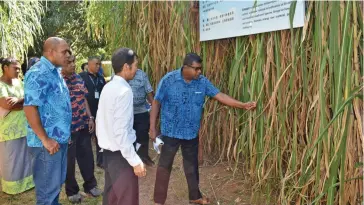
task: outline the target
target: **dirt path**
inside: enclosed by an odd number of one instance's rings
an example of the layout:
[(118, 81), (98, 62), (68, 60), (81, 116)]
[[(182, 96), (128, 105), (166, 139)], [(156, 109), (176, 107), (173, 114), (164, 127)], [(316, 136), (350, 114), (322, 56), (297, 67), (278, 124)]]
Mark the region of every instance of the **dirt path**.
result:
[[(219, 164), (215, 166), (204, 166), (200, 167), (200, 184), (202, 193), (209, 197), (213, 203), (210, 204), (223, 205), (245, 205), (249, 204), (251, 194), (250, 192), (248, 183), (238, 179), (243, 179), (242, 175), (237, 174), (234, 179), (233, 179), (231, 170), (224, 164)], [(187, 185), (183, 170), (181, 153), (179, 152), (176, 156), (174, 163), (170, 181), (166, 205), (188, 205), (188, 194)], [(153, 196), (156, 168), (157, 167), (148, 167), (147, 176), (139, 180), (140, 194), (140, 205), (153, 205)], [(10, 196), (0, 192), (0, 205), (28, 205), (35, 204), (35, 195), (34, 189), (25, 193), (14, 196)], [(82, 204), (87, 205), (102, 205), (102, 197), (96, 198), (86, 197)], [(95, 173), (100, 188), (103, 189), (104, 181), (103, 169), (96, 168)], [(60, 197), (60, 202), (64, 205), (70, 204), (68, 201), (63, 187)], [(80, 188), (82, 189), (82, 179), (77, 168), (77, 176)], [(158, 161), (158, 157), (153, 150), (151, 152), (152, 158), (156, 161)]]
[[(250, 195), (248, 191), (244, 191), (247, 184), (242, 181), (232, 179), (232, 173), (227, 166), (221, 164), (214, 166), (200, 166), (200, 184), (202, 193), (209, 197), (213, 203), (211, 204), (228, 205), (242, 205), (249, 204)], [(180, 152), (175, 159), (170, 181), (166, 205), (184, 205), (188, 204), (188, 192), (186, 179), (183, 171), (182, 158)], [(146, 205), (153, 204), (153, 196), (156, 168), (148, 168), (148, 177), (140, 180), (140, 194), (141, 205)]]

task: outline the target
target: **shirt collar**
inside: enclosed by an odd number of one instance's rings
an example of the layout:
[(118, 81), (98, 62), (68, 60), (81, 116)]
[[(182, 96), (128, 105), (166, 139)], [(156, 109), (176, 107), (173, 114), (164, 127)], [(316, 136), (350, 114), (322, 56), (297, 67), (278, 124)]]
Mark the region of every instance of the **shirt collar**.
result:
[(40, 61), (46, 65), (46, 67), (50, 69), (51, 70), (53, 70), (57, 68), (57, 69), (60, 68), (56, 66), (49, 61), (46, 57), (42, 56), (40, 59)]
[(125, 79), (117, 75), (116, 74), (113, 78), (113, 80), (120, 82), (125, 85), (128, 85), (129, 87), (129, 85)]
[(77, 73), (74, 73), (70, 75), (69, 76), (65, 75), (62, 74), (63, 78), (70, 80), (73, 80), (75, 78), (76, 74)]
[(183, 66), (179, 68), (177, 73), (179, 74), (176, 76), (177, 80), (184, 80), (182, 74), (182, 70)]
[(88, 71), (87, 72), (89, 76), (90, 74), (90, 76), (98, 78), (100, 76), (99, 73), (96, 73), (95, 75), (91, 73)]

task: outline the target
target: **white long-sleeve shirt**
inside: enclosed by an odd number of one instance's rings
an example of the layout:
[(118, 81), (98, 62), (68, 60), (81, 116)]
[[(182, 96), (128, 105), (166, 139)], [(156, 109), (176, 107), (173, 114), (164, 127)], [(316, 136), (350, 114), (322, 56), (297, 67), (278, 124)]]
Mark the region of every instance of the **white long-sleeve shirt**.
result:
[(135, 130), (133, 130), (133, 123), (134, 119), (133, 110), (133, 94), (130, 86), (125, 79), (117, 75), (115, 75), (111, 82), (107, 83), (103, 89), (100, 97), (96, 120), (96, 133), (99, 146), (103, 149), (115, 152), (116, 151), (120, 151), (122, 155), (128, 162), (132, 166), (140, 165), (142, 162), (140, 158), (136, 153), (133, 144), (136, 139)]

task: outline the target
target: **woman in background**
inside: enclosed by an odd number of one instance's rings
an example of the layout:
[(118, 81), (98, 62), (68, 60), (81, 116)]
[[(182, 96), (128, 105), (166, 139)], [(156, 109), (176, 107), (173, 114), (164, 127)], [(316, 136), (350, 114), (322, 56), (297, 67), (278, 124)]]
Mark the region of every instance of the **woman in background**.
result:
[(13, 58), (0, 58), (0, 62), (3, 74), (0, 78), (0, 174), (2, 189), (2, 191), (8, 194), (19, 194), (34, 187), (31, 164), (31, 157), (28, 153), (28, 150), (26, 137), (26, 118), (23, 109), (24, 94), (23, 83), (18, 78), (21, 68), (19, 61)]

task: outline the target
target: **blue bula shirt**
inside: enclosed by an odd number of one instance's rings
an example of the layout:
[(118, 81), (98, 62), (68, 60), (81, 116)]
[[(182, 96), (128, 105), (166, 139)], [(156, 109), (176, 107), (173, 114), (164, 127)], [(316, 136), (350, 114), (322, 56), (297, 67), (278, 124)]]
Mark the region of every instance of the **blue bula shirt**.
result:
[(198, 134), (203, 107), (206, 96), (213, 97), (219, 93), (219, 90), (204, 76), (200, 75), (199, 79), (193, 80), (189, 83), (184, 80), (181, 71), (182, 68), (168, 73), (163, 77), (158, 86), (155, 98), (155, 100), (159, 101), (161, 105), (161, 129), (162, 135), (174, 138), (189, 140), (196, 138)]
[(148, 112), (148, 109), (146, 108), (147, 100), (147, 95), (153, 91), (152, 87), (147, 76), (145, 72), (139, 69), (138, 69), (133, 79), (128, 82), (132, 89), (133, 93), (133, 102), (134, 114), (138, 114)]
[[(24, 106), (37, 106), (43, 128), (44, 128), (49, 138), (56, 140), (60, 144), (68, 143), (69, 138), (71, 134), (71, 130), (72, 114), (69, 91), (65, 82), (60, 74), (60, 69), (56, 67), (48, 60), (44, 57), (41, 57), (40, 61), (38, 62), (26, 73), (24, 83), (24, 91), (25, 95), (24, 100)], [(27, 144), (31, 147), (41, 147), (43, 146), (40, 140), (28, 124), (27, 129)]]

